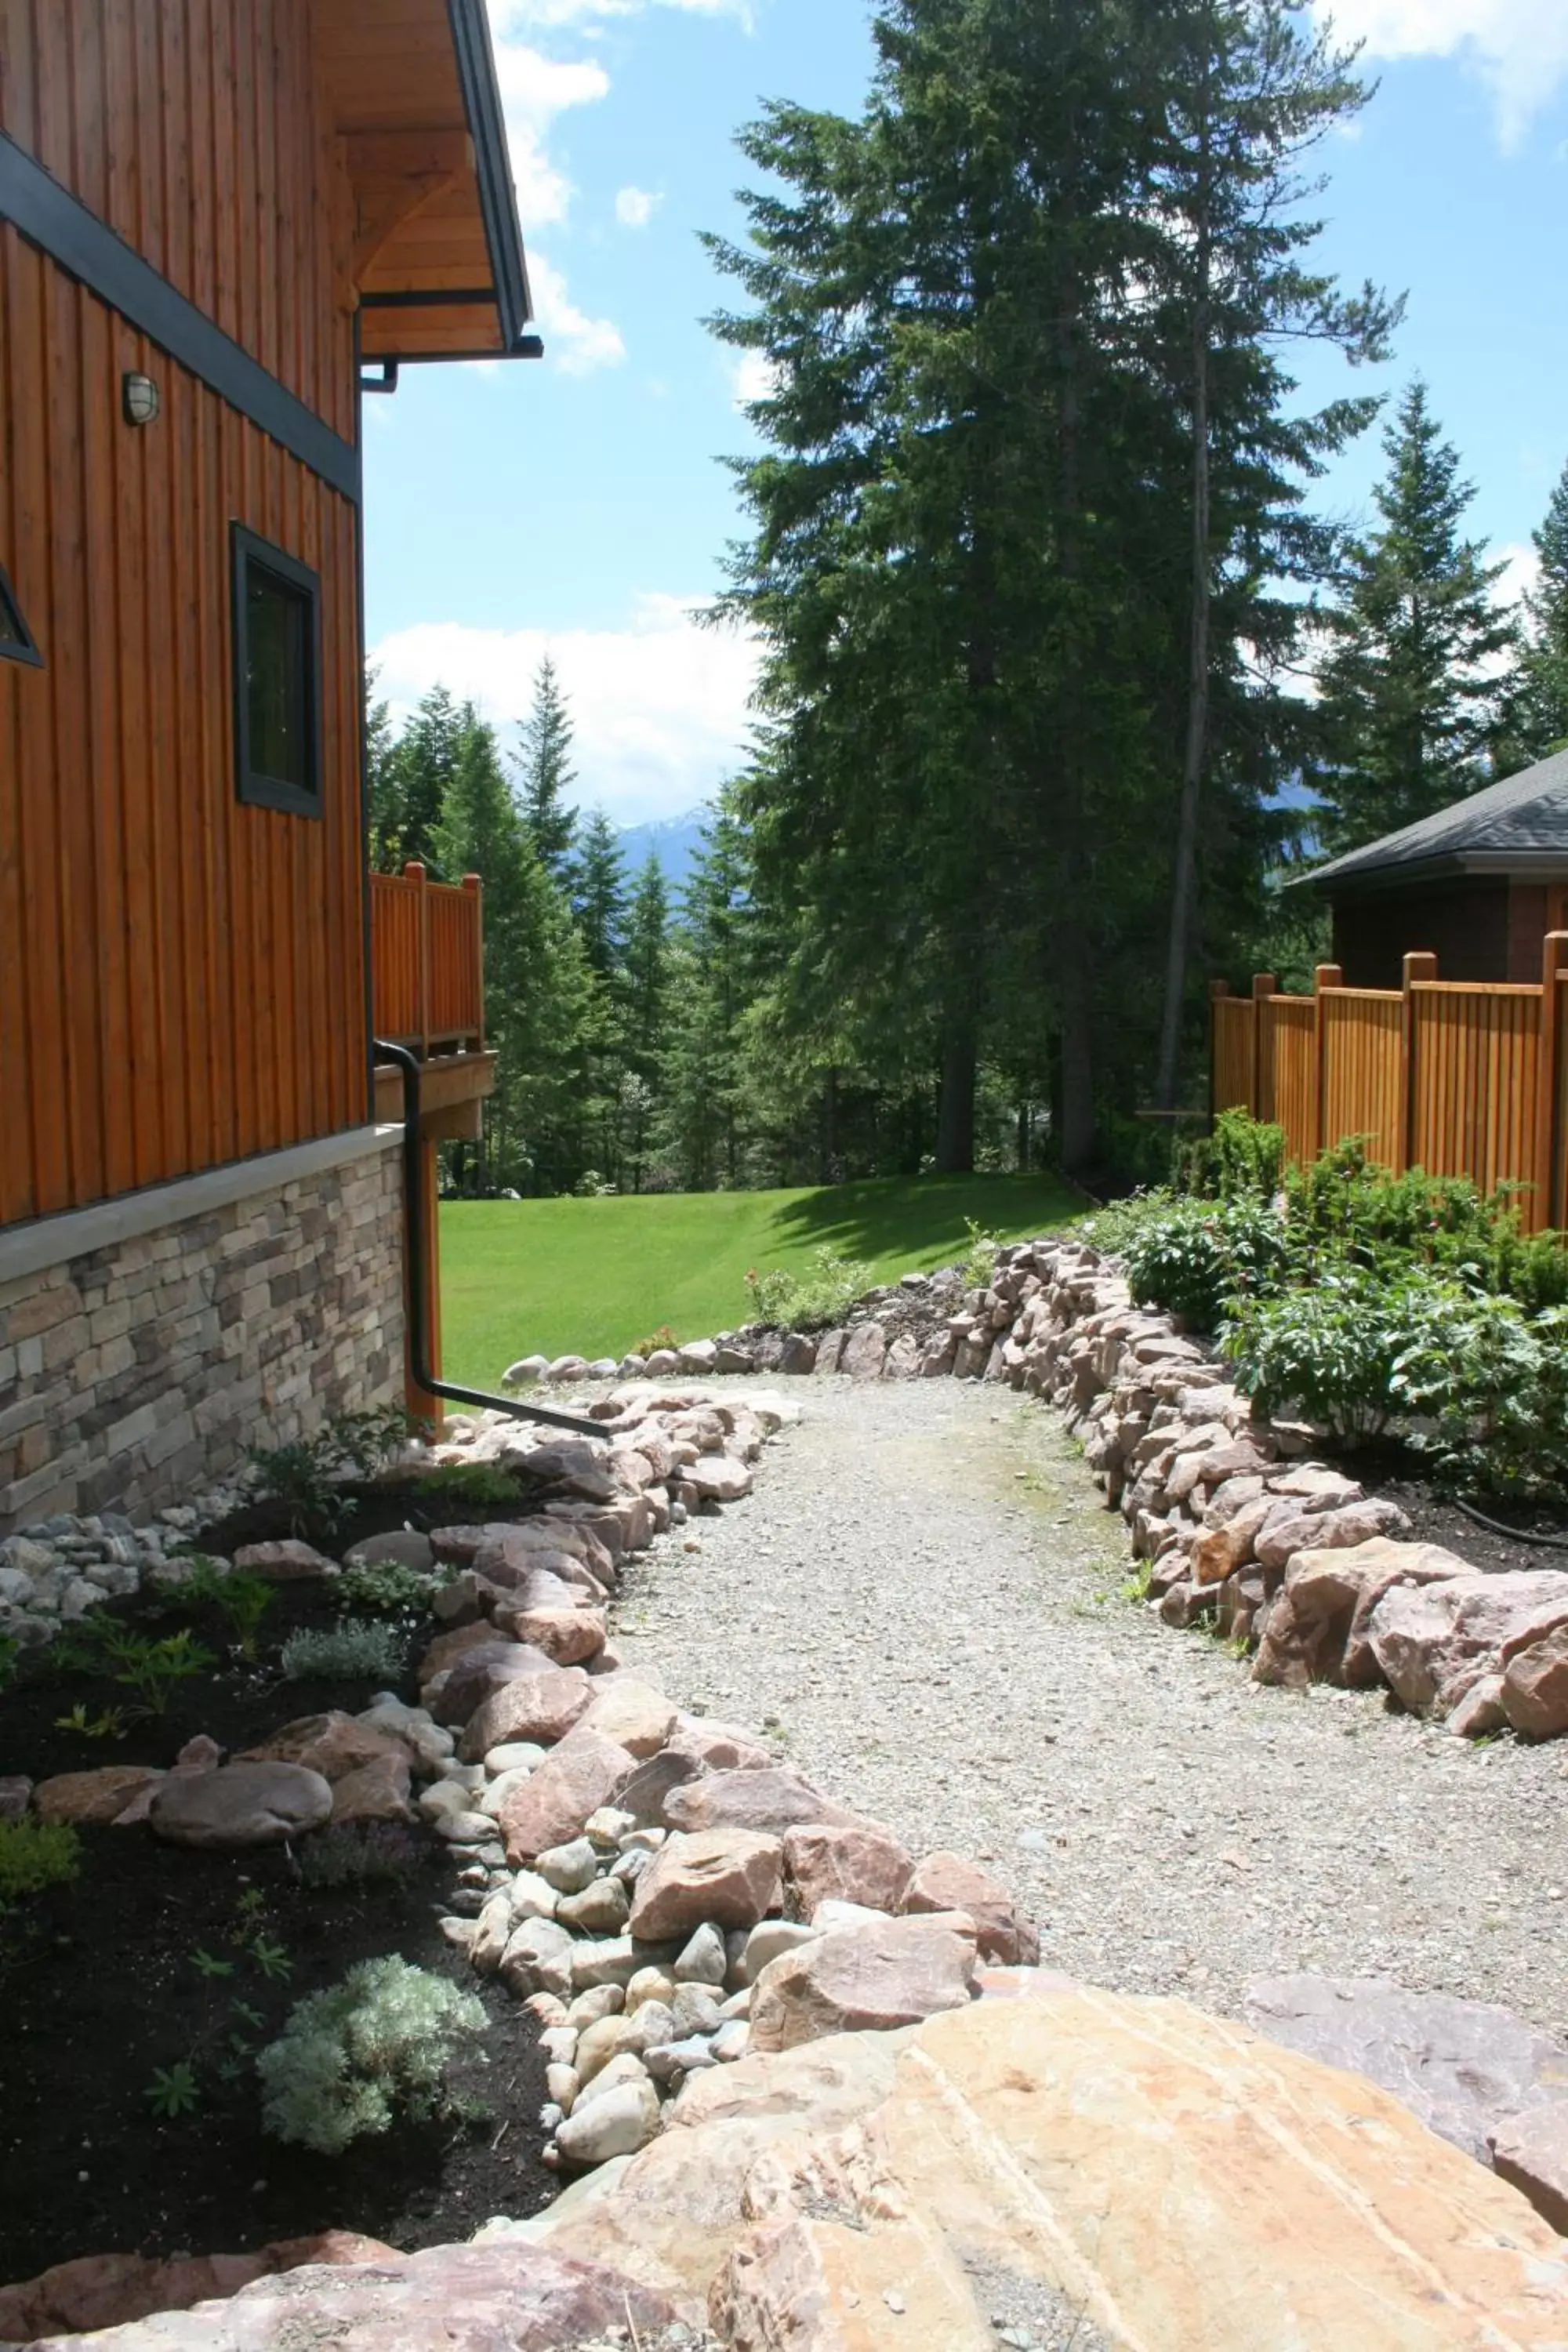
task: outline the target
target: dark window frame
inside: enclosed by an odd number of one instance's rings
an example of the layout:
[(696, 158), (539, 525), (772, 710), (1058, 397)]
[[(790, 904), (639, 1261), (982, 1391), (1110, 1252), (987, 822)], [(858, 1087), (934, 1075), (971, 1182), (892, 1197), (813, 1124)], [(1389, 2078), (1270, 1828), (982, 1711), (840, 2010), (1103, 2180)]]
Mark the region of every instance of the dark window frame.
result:
[(0, 602), (4, 606), (8, 623), (13, 622), (20, 634), (18, 642), (0, 634), (0, 657), (39, 667), (45, 667), (44, 657), (24, 613), (18, 597), (4, 567), (0, 565)]
[[(231, 523), (232, 688), (234, 707), (237, 795), (242, 803), (320, 820), (324, 814), (323, 776), (321, 590), (320, 573), (237, 521)], [(308, 604), (310, 667), (305, 685), (306, 734), (312, 779), (309, 789), (256, 768), (251, 760), (248, 677), (248, 582), (252, 566), (268, 573)]]

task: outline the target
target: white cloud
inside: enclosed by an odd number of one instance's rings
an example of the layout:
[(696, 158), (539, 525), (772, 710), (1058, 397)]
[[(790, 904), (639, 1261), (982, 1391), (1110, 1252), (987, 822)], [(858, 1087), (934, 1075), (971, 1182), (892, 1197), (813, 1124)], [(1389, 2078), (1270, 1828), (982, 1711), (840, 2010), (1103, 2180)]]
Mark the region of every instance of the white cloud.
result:
[(753, 20), (752, 0), (489, 0), (492, 27), (498, 41), (514, 30), (595, 25), (609, 19), (638, 15), (649, 5), (670, 6), (680, 12), (702, 16), (734, 17), (749, 29)]
[(770, 398), (777, 388), (778, 373), (773, 362), (763, 352), (748, 349), (738, 352), (730, 368), (732, 399), (736, 408), (743, 408), (750, 404)]
[(615, 202), (616, 218), (623, 226), (636, 229), (647, 227), (663, 199), (661, 195), (629, 184), (618, 190)]
[(652, 593), (637, 599), (629, 625), (618, 630), (480, 629), (442, 623), (415, 625), (384, 639), (373, 651), (380, 688), (400, 720), (437, 680), (459, 698), (473, 698), (510, 745), (513, 722), (527, 717), (539, 660), (549, 653), (572, 706), (579, 794), (585, 805), (601, 804), (618, 824), (679, 814), (708, 798), (745, 758), (757, 658), (755, 643), (736, 631), (702, 627), (694, 616), (695, 600)]
[(521, 222), (525, 231), (564, 220), (574, 191), (570, 182), (546, 152), (546, 137), (556, 116), (570, 108), (597, 102), (608, 94), (611, 81), (602, 67), (593, 60), (563, 61), (550, 58), (525, 44), (503, 41), (497, 44), (497, 67)]
[(529, 269), (536, 322), (543, 337), (547, 360), (569, 374), (582, 374), (625, 361), (626, 353), (621, 332), (611, 320), (589, 318), (569, 297), (563, 274), (535, 247), (529, 254)]
[(1371, 57), (1391, 60), (1417, 57), (1457, 58), (1479, 69), (1494, 91), (1500, 136), (1506, 149), (1518, 147), (1532, 118), (1568, 78), (1568, 12), (1559, 0), (1313, 0), (1317, 15), (1331, 21), (1341, 38), (1364, 41)]

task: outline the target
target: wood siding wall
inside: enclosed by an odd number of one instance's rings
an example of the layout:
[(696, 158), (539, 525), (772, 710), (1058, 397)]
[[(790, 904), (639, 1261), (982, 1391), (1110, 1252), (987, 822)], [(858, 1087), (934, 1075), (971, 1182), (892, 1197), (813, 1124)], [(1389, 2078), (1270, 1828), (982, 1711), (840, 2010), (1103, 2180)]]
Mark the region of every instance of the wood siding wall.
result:
[[(45, 657), (43, 669), (0, 659), (0, 1222), (50, 1213), (353, 1126), (368, 1116), (359, 772), (360, 698), (354, 509), (0, 223), (0, 555)], [(322, 584), (323, 820), (240, 805), (235, 793), (228, 525), (236, 519), (320, 572)], [(120, 380), (127, 368), (152, 373), (163, 394), (159, 422), (136, 431), (120, 419)], [(137, 3), (136, 17), (176, 14)]]
[(312, 49), (311, 0), (0, 0), (0, 127), (195, 304), (346, 438), (354, 434), (352, 193), (328, 122)]

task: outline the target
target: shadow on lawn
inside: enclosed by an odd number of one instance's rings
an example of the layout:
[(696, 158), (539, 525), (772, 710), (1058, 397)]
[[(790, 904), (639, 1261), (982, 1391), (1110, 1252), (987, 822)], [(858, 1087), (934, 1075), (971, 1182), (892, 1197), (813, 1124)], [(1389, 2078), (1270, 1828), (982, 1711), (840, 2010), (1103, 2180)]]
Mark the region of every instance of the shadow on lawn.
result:
[(830, 1246), (843, 1255), (872, 1261), (910, 1256), (931, 1261), (962, 1254), (966, 1239), (966, 1218), (1005, 1236), (1048, 1232), (1088, 1210), (1089, 1200), (1057, 1175), (929, 1177), (915, 1186), (890, 1187), (882, 1180), (826, 1187), (778, 1209), (771, 1223), (780, 1244)]

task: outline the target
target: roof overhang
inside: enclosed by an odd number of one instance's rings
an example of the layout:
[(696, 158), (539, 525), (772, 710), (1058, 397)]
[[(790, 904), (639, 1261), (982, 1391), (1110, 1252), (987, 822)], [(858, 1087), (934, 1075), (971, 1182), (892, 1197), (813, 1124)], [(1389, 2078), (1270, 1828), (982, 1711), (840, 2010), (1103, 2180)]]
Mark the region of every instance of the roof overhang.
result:
[(1385, 894), (1411, 887), (1477, 877), (1547, 883), (1568, 880), (1568, 851), (1535, 851), (1477, 850), (1368, 867), (1361, 872), (1335, 872), (1329, 868), (1293, 878), (1292, 887), (1310, 887), (1327, 899)]
[(361, 357), (374, 363), (536, 355), (539, 346), (527, 331), (531, 302), (485, 0), (315, 0), (316, 57), (353, 205), (352, 274), (358, 299)]

